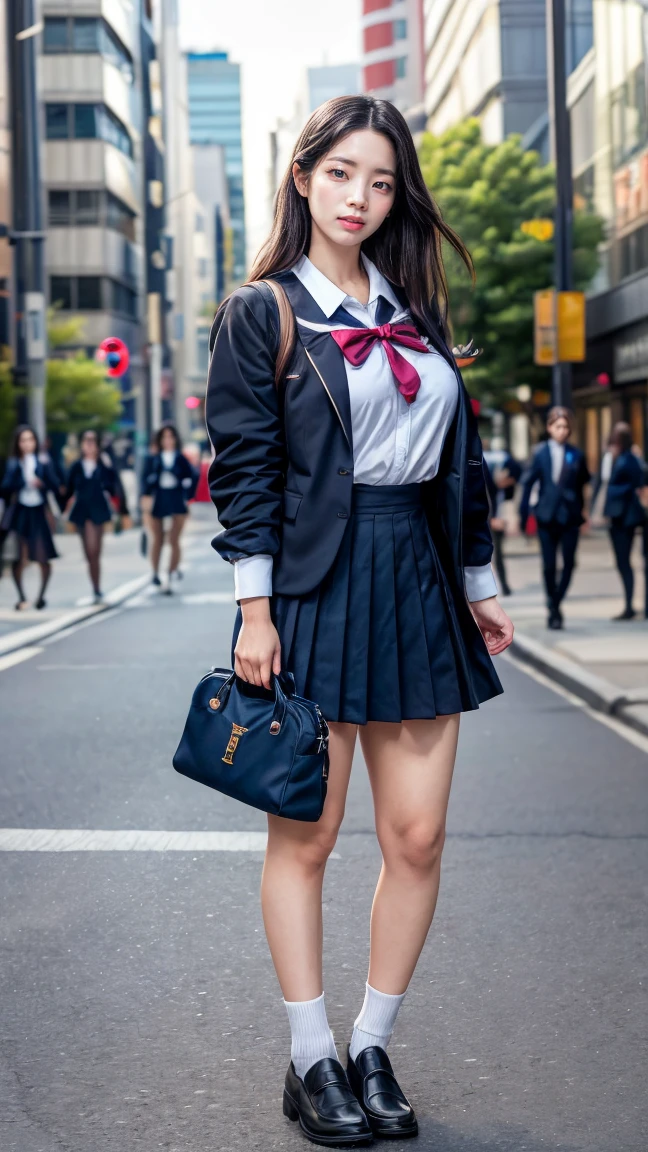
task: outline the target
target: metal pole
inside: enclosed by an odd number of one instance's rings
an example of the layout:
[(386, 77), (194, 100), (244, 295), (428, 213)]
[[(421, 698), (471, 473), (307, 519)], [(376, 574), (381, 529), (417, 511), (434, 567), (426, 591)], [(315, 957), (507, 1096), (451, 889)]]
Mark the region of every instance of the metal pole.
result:
[[(555, 252), (555, 284), (557, 292), (573, 290), (572, 258), (573, 200), (570, 117), (567, 103), (566, 24), (565, 0), (547, 0), (547, 59), (549, 116), (551, 127), (552, 151), (556, 169)], [(552, 403), (570, 407), (572, 395), (572, 369), (570, 363), (564, 362), (553, 366)]]
[(17, 386), (27, 389), (27, 410), (30, 420), (41, 440), (45, 435), (45, 390), (46, 356), (44, 233), (43, 229), (39, 145), (39, 109), (36, 93), (35, 70), (35, 37), (41, 26), (35, 23), (34, 0), (9, 0), (6, 6), (10, 79), (12, 156), (12, 239), (15, 244), (14, 275), (15, 305), (14, 309), (15, 341), (14, 375)]

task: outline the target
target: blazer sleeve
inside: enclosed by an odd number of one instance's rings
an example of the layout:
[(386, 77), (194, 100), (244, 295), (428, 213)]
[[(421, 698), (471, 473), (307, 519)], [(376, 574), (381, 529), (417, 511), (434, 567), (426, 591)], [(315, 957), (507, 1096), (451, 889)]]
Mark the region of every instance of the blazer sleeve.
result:
[(224, 530), (213, 539), (212, 545), (223, 558), (231, 562), (259, 554), (274, 556), (279, 551), (282, 502), (286, 461), (285, 440), (274, 378), (275, 353), (272, 321), (264, 295), (252, 286), (243, 286), (232, 294), (217, 314), (212, 332), (213, 348), (209, 369), (206, 402), (207, 429), (215, 452), (208, 474), (210, 493)]
[(23, 477), (19, 462), (11, 458), (7, 463), (0, 490), (4, 497), (10, 497), (21, 489), (23, 485)]
[(463, 526), (463, 567), (480, 567), (490, 564), (493, 551), (492, 537), (489, 526), (490, 509), (485, 476), (485, 463), (483, 459), (483, 451), (476, 421), (466, 393), (466, 400), (468, 416), (468, 437), (464, 483), (462, 518)]
[(531, 492), (534, 484), (541, 476), (541, 472), (539, 456), (539, 452), (537, 450), (529, 466), (522, 477), (522, 495), (519, 509), (520, 525), (523, 533), (525, 530), (529, 513), (529, 504)]
[(181, 484), (185, 498), (189, 502), (194, 496), (197, 488), (199, 476), (198, 470), (194, 468), (189, 459), (185, 455), (180, 455), (181, 467)]
[(154, 455), (148, 454), (145, 459), (144, 465), (141, 478), (140, 493), (141, 496), (151, 496), (155, 489), (157, 478), (157, 473), (153, 463), (155, 459)]

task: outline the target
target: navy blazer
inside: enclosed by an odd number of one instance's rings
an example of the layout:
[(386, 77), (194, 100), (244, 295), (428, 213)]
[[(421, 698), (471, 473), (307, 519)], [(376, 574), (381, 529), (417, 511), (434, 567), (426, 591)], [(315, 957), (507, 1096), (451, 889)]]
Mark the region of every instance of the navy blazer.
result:
[[(280, 395), (275, 387), (274, 374), (279, 335), (278, 311), (273, 293), (266, 285), (244, 285), (233, 293), (216, 314), (210, 339), (211, 355), (206, 402), (206, 421), (215, 455), (209, 470), (210, 492), (224, 530), (211, 543), (223, 558), (231, 561), (261, 553), (273, 555), (273, 589), (279, 594), (298, 596), (310, 592), (321, 582), (335, 559), (351, 510), (354, 463), (349, 390), (343, 353), (327, 331), (319, 332), (297, 324), (297, 339)], [(437, 318), (430, 314), (424, 333), (454, 369), (459, 385), (459, 402), (444, 444), (438, 475), (422, 486), (426, 515), (446, 573), (465, 601), (463, 567), (490, 563), (492, 552), (481, 444), (469, 398)], [(292, 272), (283, 272), (275, 276), (286, 291), (296, 317), (313, 322), (328, 322), (315, 300)], [(340, 308), (333, 316), (358, 327), (358, 321)], [(405, 308), (408, 302), (401, 288), (391, 285)]]
[[(192, 466), (190, 462), (181, 452), (177, 452), (172, 471), (178, 480), (185, 500), (190, 501), (195, 494), (199, 477), (197, 470)], [(159, 453), (151, 453), (146, 458), (142, 474), (141, 489), (141, 495), (154, 495), (159, 487), (160, 476), (162, 471), (162, 460)], [(191, 484), (184, 484), (184, 480), (190, 480)]]
[[(7, 504), (0, 527), (4, 531), (10, 531), (19, 492), (26, 485), (20, 458), (13, 457), (8, 459), (0, 490), (0, 494), (5, 500)], [(35, 473), (36, 477), (42, 481), (43, 485), (41, 492), (44, 497), (49, 490), (54, 494), (59, 508), (64, 507), (60, 491), (60, 481), (50, 460), (37, 458)]]
[(529, 500), (532, 488), (537, 480), (541, 484), (538, 502), (534, 510), (537, 522), (542, 525), (554, 525), (558, 527), (578, 527), (584, 522), (583, 511), (583, 488), (590, 478), (583, 452), (572, 444), (566, 444), (563, 468), (557, 483), (552, 480), (551, 454), (548, 444), (544, 443), (538, 448), (523, 478), (523, 489), (520, 507), (520, 523), (524, 532), (529, 513)]
[[(607, 517), (614, 523), (627, 528), (634, 528), (644, 523), (647, 515), (637, 495), (637, 490), (648, 483), (644, 466), (632, 451), (628, 450), (619, 454), (614, 461), (607, 490), (603, 513)], [(601, 487), (602, 479), (599, 471), (593, 488), (592, 505)]]

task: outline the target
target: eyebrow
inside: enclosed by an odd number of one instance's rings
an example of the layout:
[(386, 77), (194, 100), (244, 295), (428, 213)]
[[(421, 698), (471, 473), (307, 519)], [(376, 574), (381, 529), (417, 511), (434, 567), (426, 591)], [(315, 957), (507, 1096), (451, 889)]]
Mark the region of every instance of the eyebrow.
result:
[[(337, 160), (354, 167), (357, 167), (357, 163), (347, 158), (340, 156), (334, 156), (327, 158), (330, 160)], [(393, 170), (386, 168), (377, 168), (373, 171), (377, 174), (384, 174), (392, 176), (395, 180), (396, 174)]]

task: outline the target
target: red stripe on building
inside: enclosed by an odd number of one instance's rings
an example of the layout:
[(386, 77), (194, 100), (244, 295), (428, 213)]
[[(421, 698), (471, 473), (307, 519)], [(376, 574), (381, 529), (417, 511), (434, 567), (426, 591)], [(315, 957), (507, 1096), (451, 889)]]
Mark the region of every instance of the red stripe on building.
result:
[(395, 61), (392, 59), (371, 64), (363, 68), (364, 78), (364, 88), (365, 92), (388, 86), (394, 83), (395, 79)]
[(364, 52), (366, 53), (389, 46), (393, 43), (393, 21), (375, 24), (364, 28)]
[(363, 0), (363, 15), (390, 8), (392, 5), (392, 0)]

